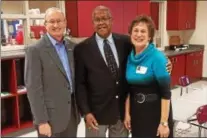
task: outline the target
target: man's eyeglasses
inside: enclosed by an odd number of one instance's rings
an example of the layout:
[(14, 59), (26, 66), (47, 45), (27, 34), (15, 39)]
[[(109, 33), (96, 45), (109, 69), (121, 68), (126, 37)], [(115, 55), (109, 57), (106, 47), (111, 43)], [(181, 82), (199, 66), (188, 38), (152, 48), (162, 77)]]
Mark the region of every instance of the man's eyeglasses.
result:
[(111, 18), (112, 17), (109, 17), (105, 18), (94, 18), (94, 22), (96, 23), (105, 22), (109, 21)]
[(45, 22), (53, 25), (56, 24), (54, 23), (61, 24), (65, 22), (65, 20), (64, 20), (49, 20), (51, 21), (47, 21)]

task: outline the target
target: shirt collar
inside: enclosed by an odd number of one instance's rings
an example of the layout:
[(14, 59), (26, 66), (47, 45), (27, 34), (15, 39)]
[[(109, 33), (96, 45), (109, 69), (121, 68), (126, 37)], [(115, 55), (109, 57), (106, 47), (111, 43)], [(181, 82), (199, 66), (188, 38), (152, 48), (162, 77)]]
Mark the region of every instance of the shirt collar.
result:
[[(113, 43), (113, 38), (111, 33), (106, 39), (107, 39), (107, 40), (110, 44)], [(98, 41), (102, 41), (103, 43), (104, 40), (106, 40), (101, 37), (96, 33), (96, 38)]]
[(56, 41), (48, 32), (47, 35), (53, 45), (53, 46), (60, 45), (61, 47), (62, 43), (64, 45), (65, 44), (64, 40), (61, 42)]

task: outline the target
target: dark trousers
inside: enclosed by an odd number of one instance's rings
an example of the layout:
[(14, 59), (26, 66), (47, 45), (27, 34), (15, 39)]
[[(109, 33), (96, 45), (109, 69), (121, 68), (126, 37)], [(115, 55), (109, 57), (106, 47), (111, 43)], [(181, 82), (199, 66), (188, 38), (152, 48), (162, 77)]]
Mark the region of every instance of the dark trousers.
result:
[(118, 120), (116, 124), (112, 125), (98, 125), (99, 130), (97, 131), (92, 130), (94, 129), (88, 129), (86, 126), (86, 138), (105, 138), (106, 136), (106, 132), (108, 128), (108, 137), (111, 138), (127, 138), (129, 134), (128, 130), (125, 127), (122, 121), (120, 120)]
[[(63, 131), (59, 133), (52, 133), (52, 136), (50, 137), (56, 137), (60, 138), (65, 137), (73, 138), (77, 137), (77, 130), (78, 126), (77, 121), (75, 110), (74, 96), (72, 94), (72, 100), (71, 113), (71, 117), (68, 124), (67, 128)], [(47, 137), (47, 136), (39, 134), (38, 126), (35, 126), (38, 134), (38, 137), (43, 138)]]

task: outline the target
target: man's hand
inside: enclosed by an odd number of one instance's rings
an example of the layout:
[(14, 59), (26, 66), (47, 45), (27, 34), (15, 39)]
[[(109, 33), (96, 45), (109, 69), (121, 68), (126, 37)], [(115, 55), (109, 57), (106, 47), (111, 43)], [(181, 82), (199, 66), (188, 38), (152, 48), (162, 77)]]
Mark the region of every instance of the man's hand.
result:
[(44, 135), (48, 137), (51, 137), (52, 134), (51, 127), (48, 123), (42, 123), (44, 124), (40, 124), (38, 127), (39, 130), (39, 134)]
[(93, 128), (91, 129), (98, 130), (98, 124), (93, 114), (92, 113), (88, 113), (85, 118), (87, 127), (90, 129)]
[(169, 74), (171, 74), (173, 66), (169, 58), (168, 59), (168, 63), (166, 64), (166, 68)]

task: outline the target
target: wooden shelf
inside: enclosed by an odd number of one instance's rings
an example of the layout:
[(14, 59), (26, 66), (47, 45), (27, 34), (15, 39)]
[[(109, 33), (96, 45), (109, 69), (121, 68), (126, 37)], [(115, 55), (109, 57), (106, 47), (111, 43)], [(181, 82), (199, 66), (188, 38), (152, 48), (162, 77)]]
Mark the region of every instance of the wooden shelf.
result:
[(26, 15), (22, 14), (1, 14), (1, 18), (4, 19), (26, 19)]
[(20, 128), (29, 128), (33, 126), (33, 122), (31, 121), (24, 121), (20, 123)]
[[(1, 135), (5, 135), (9, 133), (17, 131), (21, 129), (26, 128), (32, 127), (32, 116), (30, 107), (27, 96), (25, 95), (27, 92), (24, 81), (24, 57), (22, 58), (12, 58), (5, 60), (1, 61), (1, 69), (2, 67), (1, 74), (1, 82), (2, 88), (1, 92), (5, 92), (6, 95), (1, 94)], [(7, 95), (6, 92), (10, 92)]]
[(1, 99), (7, 99), (5, 98), (15, 97), (17, 95), (10, 93), (6, 95), (2, 95), (1, 93)]
[(14, 125), (10, 126), (9, 126), (1, 129), (1, 135), (3, 136), (9, 133), (14, 132), (18, 130), (18, 129), (19, 128)]

